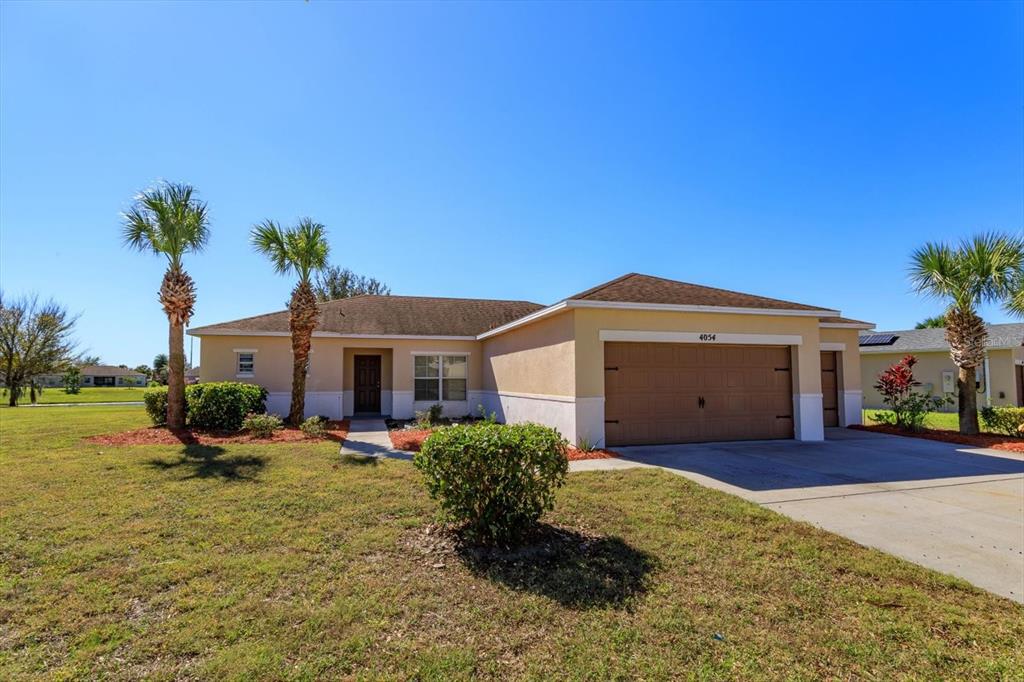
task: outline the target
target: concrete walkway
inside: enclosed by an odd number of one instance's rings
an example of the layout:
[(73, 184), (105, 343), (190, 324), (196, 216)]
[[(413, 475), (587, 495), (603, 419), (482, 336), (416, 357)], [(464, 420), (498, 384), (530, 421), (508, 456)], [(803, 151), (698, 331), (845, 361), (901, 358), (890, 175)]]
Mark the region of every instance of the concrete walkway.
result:
[(412, 454), (393, 449), (384, 419), (378, 418), (368, 419), (351, 419), (349, 433), (342, 445), (340, 453), (342, 457), (351, 457), (362, 458), (367, 457), (412, 460)]
[(939, 571), (956, 575), (995, 593), (1024, 603), (1024, 458), (1022, 454), (836, 428), (825, 442), (767, 441), (619, 448), (622, 459), (571, 461), (570, 471), (618, 470), (639, 467), (656, 467), (738, 496), (797, 519)]

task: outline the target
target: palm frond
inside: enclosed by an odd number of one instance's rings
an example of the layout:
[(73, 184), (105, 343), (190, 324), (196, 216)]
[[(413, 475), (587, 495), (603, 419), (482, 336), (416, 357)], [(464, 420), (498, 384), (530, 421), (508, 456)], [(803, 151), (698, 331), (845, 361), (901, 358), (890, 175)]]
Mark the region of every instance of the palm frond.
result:
[(949, 245), (940, 243), (928, 243), (915, 251), (911, 256), (910, 277), (914, 289), (919, 293), (938, 298), (956, 298), (960, 284), (961, 259)]
[(206, 203), (195, 198), (195, 189), (186, 184), (162, 182), (140, 193), (122, 217), (122, 234), (125, 242), (129, 247), (144, 251), (149, 250), (166, 256), (173, 267), (180, 268), (182, 256), (188, 252), (197, 252), (203, 249), (209, 238), (209, 217)]
[(309, 283), (312, 273), (323, 270), (327, 266), (329, 253), (329, 245), (326, 238), (326, 229), (324, 225), (316, 222), (309, 218), (303, 218), (289, 233), (295, 268), (299, 274), (301, 282)]
[(271, 220), (266, 220), (252, 227), (250, 234), (250, 241), (256, 251), (268, 257), (278, 274), (287, 274), (294, 266), (293, 260), (290, 248), (288, 232), (281, 228), (278, 224)]

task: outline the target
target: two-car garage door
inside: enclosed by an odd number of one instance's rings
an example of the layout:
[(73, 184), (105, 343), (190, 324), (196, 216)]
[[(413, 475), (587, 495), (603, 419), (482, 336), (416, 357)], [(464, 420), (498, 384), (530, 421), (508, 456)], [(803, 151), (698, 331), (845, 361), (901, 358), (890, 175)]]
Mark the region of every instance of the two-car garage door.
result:
[(605, 423), (606, 441), (609, 446), (621, 445), (788, 438), (793, 438), (793, 406), (790, 349), (786, 346), (743, 346), (626, 342), (605, 342)]

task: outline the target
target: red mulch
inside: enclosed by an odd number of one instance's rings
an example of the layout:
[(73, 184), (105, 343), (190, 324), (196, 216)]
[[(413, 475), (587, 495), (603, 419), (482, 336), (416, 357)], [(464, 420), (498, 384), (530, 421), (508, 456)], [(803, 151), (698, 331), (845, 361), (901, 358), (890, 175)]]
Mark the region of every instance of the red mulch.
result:
[[(397, 429), (388, 431), (393, 446), (397, 449), (412, 452), (418, 452), (424, 440), (433, 432), (429, 429)], [(568, 459), (572, 461), (592, 459), (604, 459), (618, 457), (618, 453), (608, 450), (594, 450), (587, 452), (582, 451), (570, 446), (568, 453)]]
[(962, 435), (952, 431), (931, 429), (927, 429), (920, 432), (908, 432), (900, 430), (893, 426), (881, 424), (874, 424), (870, 425), (853, 425), (848, 428), (904, 436), (921, 438), (976, 447), (989, 448), (1006, 451), (1024, 453), (1024, 439), (994, 434), (981, 434), (974, 436)]
[[(151, 427), (125, 432), (99, 435), (87, 438), (87, 442), (105, 445), (157, 445), (198, 444), (202, 445), (282, 443), (317, 440), (306, 436), (298, 427), (286, 427), (278, 430), (269, 438), (256, 438), (245, 432), (223, 432), (188, 429), (180, 430), (171, 430), (164, 427)], [(324, 439), (342, 443), (347, 436), (349, 428), (349, 419), (339, 421), (330, 421)]]
[(616, 458), (621, 456), (615, 451), (604, 449), (596, 449), (589, 451), (580, 450), (574, 447), (570, 446), (568, 453), (568, 460), (573, 461)]

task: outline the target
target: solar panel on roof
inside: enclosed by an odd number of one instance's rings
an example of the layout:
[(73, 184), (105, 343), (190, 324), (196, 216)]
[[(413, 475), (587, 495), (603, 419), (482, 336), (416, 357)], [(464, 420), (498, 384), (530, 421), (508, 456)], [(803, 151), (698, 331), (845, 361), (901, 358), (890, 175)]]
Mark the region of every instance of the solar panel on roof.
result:
[(890, 334), (874, 334), (865, 336), (859, 338), (859, 346), (874, 346), (893, 345), (899, 336)]

